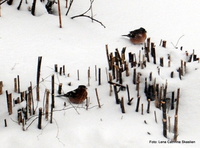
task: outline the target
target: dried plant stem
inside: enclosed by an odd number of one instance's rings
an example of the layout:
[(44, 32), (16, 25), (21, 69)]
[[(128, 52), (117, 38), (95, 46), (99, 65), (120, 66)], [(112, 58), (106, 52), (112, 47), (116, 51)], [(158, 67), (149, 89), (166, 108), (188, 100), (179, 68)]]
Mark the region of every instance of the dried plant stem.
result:
[(146, 100), (148, 101), (147, 109), (147, 113), (150, 113), (150, 104), (151, 100), (150, 99)]
[(158, 123), (157, 120), (156, 110), (155, 112), (154, 110), (155, 122)]
[(138, 98), (136, 108), (136, 112), (140, 111), (139, 110), (140, 98), (140, 96), (138, 96)]
[(54, 66), (54, 71), (57, 72), (58, 72), (58, 65), (56, 63)]
[(120, 105), (122, 113), (126, 113), (125, 112), (124, 99), (122, 96), (120, 103)]
[(21, 5), (23, 0), (20, 0), (20, 2), (17, 8), (19, 11), (21, 7)]
[(98, 71), (98, 85), (101, 85), (101, 68), (99, 68)]
[(54, 83), (55, 79), (54, 81), (54, 75), (52, 75), (52, 82), (51, 80), (52, 87), (51, 85), (52, 89), (51, 95), (52, 101), (52, 106), (54, 109), (55, 105), (54, 92), (55, 92), (54, 89), (54, 85), (55, 81)]
[(40, 101), (39, 86), (40, 82), (40, 77), (41, 67), (42, 57), (38, 57), (38, 61), (37, 72), (37, 82), (36, 80), (37, 83), (36, 87), (37, 101)]
[(90, 86), (90, 66), (88, 69), (88, 86)]
[(77, 70), (77, 79), (80, 80), (79, 74), (79, 70)]
[(141, 107), (141, 114), (144, 115), (144, 104), (142, 102)]
[(39, 108), (39, 112), (38, 123), (38, 129), (42, 129), (42, 108)]
[(118, 95), (117, 86), (115, 85), (113, 85), (114, 89), (115, 97), (116, 100), (116, 104), (119, 104), (120, 102)]
[(70, 10), (73, 3), (73, 0), (70, 0), (69, 6), (67, 12), (66, 11), (66, 16), (67, 16)]
[(66, 4), (65, 8), (68, 8), (68, 0), (66, 0)]
[(95, 81), (97, 81), (97, 65), (95, 65)]
[(174, 124), (174, 141), (177, 141), (178, 133), (178, 115), (175, 115)]
[[(112, 84), (110, 84), (110, 88), (109, 95), (111, 96), (113, 91), (112, 86)], [(110, 72), (109, 74), (109, 81), (107, 82), (112, 82), (112, 76)]]
[(50, 91), (48, 90), (46, 90), (46, 98), (45, 111), (45, 119), (48, 120), (49, 116), (49, 97)]
[(128, 103), (130, 103), (130, 96), (129, 87), (130, 86), (126, 85), (127, 93), (128, 99)]
[(180, 87), (177, 91), (177, 99), (176, 106), (175, 115), (178, 115), (179, 104), (180, 94)]
[(7, 121), (8, 120), (4, 119), (4, 124), (6, 128), (7, 126)]
[(3, 94), (3, 81), (0, 81), (0, 95)]
[(14, 92), (18, 93), (16, 92), (18, 92), (17, 83), (17, 78), (14, 78)]
[(12, 107), (12, 94), (8, 94), (7, 102), (8, 106), (8, 112), (10, 116), (13, 112)]
[(172, 96), (171, 99), (172, 97), (171, 102), (171, 110), (175, 109), (174, 108), (175, 97), (174, 99), (175, 92), (172, 92)]
[(168, 42), (164, 40), (162, 43), (162, 47), (166, 48), (166, 43)]
[(160, 59), (160, 66), (163, 67), (164, 65), (164, 58), (162, 56)]
[(99, 108), (101, 108), (99, 97), (98, 92), (96, 87), (95, 89), (96, 95)]
[(172, 117), (168, 116), (168, 131), (171, 132), (171, 118)]
[(58, 94), (62, 94), (62, 84), (61, 82), (58, 86)]
[(0, 1), (0, 18), (2, 16), (1, 11), (2, 10), (1, 5), (1, 0)]
[(31, 13), (34, 17), (35, 15), (36, 4), (36, 0), (33, 0), (33, 2), (31, 10)]
[(17, 79), (18, 89), (18, 93), (20, 93), (20, 80), (19, 75), (17, 75)]
[(60, 0), (57, 0), (58, 6), (59, 19), (59, 27), (62, 28), (62, 24), (61, 11), (60, 4)]
[(65, 65), (63, 65), (63, 75), (67, 74), (66, 73), (65, 70), (66, 72), (65, 68)]
[(112, 67), (111, 63), (112, 65), (112, 61), (111, 61), (109, 52), (108, 45), (105, 45), (107, 58), (108, 66), (109, 66), (109, 70), (111, 70), (111, 65)]

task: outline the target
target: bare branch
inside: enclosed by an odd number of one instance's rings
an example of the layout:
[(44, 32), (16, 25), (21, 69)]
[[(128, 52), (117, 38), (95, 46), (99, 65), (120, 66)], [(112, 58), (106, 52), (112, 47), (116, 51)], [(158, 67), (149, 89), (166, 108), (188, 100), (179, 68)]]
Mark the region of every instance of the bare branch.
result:
[(56, 137), (60, 143), (64, 146), (66, 145), (60, 140), (59, 135), (59, 127), (57, 121), (53, 118), (56, 124), (57, 128), (57, 132)]
[(37, 118), (38, 120), (38, 117), (37, 117), (27, 126), (26, 130), (28, 130), (28, 129)]
[(92, 9), (92, 5), (94, 1), (95, 0), (90, 0), (90, 8), (89, 6), (88, 10), (87, 10), (81, 15), (84, 15)]
[(89, 18), (93, 21), (95, 21), (99, 23), (105, 28), (107, 27), (101, 22), (89, 16), (81, 14), (82, 15), (79, 15), (71, 17), (71, 19), (73, 19), (79, 17), (85, 17)]
[(68, 9), (66, 13), (66, 17), (67, 16), (71, 8), (73, 1), (74, 0), (70, 0), (69, 8)]
[(3, 0), (5, 1), (0, 2), (0, 6), (1, 5), (6, 2), (7, 2), (7, 0)]
[[(105, 28), (107, 27), (103, 24), (103, 23), (98, 20), (93, 18), (93, 12), (92, 7), (94, 0), (90, 0), (90, 7), (87, 9), (89, 10), (87, 10), (83, 13), (82, 14), (71, 17), (71, 19), (73, 19), (79, 17), (86, 17), (91, 19), (93, 23), (93, 21), (94, 21), (100, 24)], [(86, 15), (87, 11), (88, 12), (91, 11), (91, 16)], [(73, 1), (74, 0), (72, 0), (72, 1)], [(69, 10), (69, 9), (68, 8), (68, 10)], [(68, 13), (68, 12), (67, 11), (67, 13)]]
[(176, 45), (173, 44), (173, 42), (170, 43), (174, 46), (175, 49), (179, 48), (177, 47), (180, 40), (184, 35), (182, 35), (177, 41)]

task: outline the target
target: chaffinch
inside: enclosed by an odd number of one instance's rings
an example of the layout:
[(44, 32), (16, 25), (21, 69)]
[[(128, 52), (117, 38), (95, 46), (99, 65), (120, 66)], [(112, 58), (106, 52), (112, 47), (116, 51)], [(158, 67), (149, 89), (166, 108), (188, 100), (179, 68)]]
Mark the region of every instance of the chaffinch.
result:
[(129, 31), (131, 32), (127, 35), (123, 35), (121, 36), (126, 36), (130, 38), (130, 41), (134, 44), (140, 44), (144, 43), (147, 37), (147, 34), (145, 33), (147, 33), (145, 29), (141, 27), (142, 28), (137, 29), (133, 31)]
[(79, 85), (78, 88), (72, 91), (70, 91), (63, 95), (62, 96), (68, 97), (70, 101), (71, 102), (76, 104), (80, 104), (81, 103), (87, 98), (87, 93), (88, 95), (87, 91), (87, 87), (84, 85)]

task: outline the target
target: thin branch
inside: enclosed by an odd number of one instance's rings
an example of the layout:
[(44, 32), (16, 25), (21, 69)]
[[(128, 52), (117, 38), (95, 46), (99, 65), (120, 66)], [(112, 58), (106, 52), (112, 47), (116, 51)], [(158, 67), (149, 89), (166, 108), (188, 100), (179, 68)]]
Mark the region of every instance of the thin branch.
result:
[[(87, 9), (89, 10), (87, 10), (83, 13), (82, 14), (71, 17), (71, 19), (73, 19), (79, 17), (86, 17), (91, 19), (93, 23), (94, 20), (95, 21), (100, 24), (105, 28), (107, 27), (103, 24), (103, 23), (98, 20), (93, 18), (93, 12), (92, 7), (94, 0), (90, 0), (90, 7)], [(92, 16), (84, 15), (88, 12), (91, 11), (91, 15)]]
[(79, 15), (71, 17), (71, 19), (73, 19), (79, 17), (85, 17), (90, 18), (90, 19), (99, 23), (105, 28), (107, 27), (101, 22), (87, 15), (82, 14), (80, 15)]
[(77, 109), (78, 106), (76, 107), (69, 101), (70, 104), (78, 114), (80, 114)]
[(39, 136), (43, 134), (44, 129), (46, 128), (49, 123), (48, 121), (45, 126), (42, 128), (41, 132), (37, 137), (39, 141)]
[[(52, 112), (64, 111), (70, 109), (74, 109), (74, 107), (70, 107), (66, 108), (66, 107), (62, 109), (55, 110)], [(98, 107), (98, 105), (95, 105), (88, 108), (89, 109), (91, 109), (95, 107)], [(82, 109), (80, 108), (87, 109), (85, 107), (79, 107), (77, 106), (76, 108)], [(103, 106), (102, 104), (101, 106)]]
[(180, 40), (184, 35), (182, 35), (178, 40), (176, 44), (176, 48)]
[(174, 45), (171, 41), (171, 43), (174, 47), (175, 48), (177, 49), (178, 47), (177, 46), (180, 40), (184, 35), (183, 35), (180, 37), (179, 38), (177, 41), (176, 45)]
[(1, 2), (0, 5), (1, 5), (7, 1), (8, 0), (5, 0)]
[(12, 121), (18, 124), (18, 121), (13, 120), (15, 119), (10, 118)]
[(38, 120), (38, 117), (36, 117), (26, 128), (27, 131), (28, 129), (37, 118)]
[(73, 1), (74, 0), (71, 0), (69, 6), (68, 11), (67, 9), (66, 16), (67, 16), (71, 8)]
[[(93, 21), (93, 9), (91, 4), (91, 13), (92, 23)], [(93, 0), (94, 1), (90, 0), (90, 3), (93, 3), (95, 1)]]
[(95, 0), (90, 0), (90, 8), (89, 6), (88, 10), (87, 10), (82, 14), (84, 15), (92, 9), (92, 5), (94, 1)]
[(54, 122), (55, 121), (57, 128), (57, 133), (56, 137), (60, 143), (64, 146), (66, 145), (60, 140), (59, 135), (59, 127), (57, 122), (53, 117)]

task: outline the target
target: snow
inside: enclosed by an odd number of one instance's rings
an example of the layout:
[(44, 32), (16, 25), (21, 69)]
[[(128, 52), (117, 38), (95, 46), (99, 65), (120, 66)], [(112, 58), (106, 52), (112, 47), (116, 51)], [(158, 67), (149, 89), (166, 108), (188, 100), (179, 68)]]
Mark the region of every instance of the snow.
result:
[[(0, 97), (0, 143), (5, 148), (20, 148), (27, 147), (31, 148), (40, 147), (48, 148), (77, 147), (85, 148), (102, 147), (130, 148), (135, 147), (140, 148), (147, 147), (192, 147), (196, 148), (200, 146), (199, 135), (199, 125), (200, 113), (199, 108), (200, 104), (199, 91), (200, 84), (199, 71), (200, 66), (198, 61), (187, 63), (187, 72), (180, 81), (176, 69), (181, 66), (181, 60), (187, 61), (185, 51), (191, 54), (195, 49), (195, 54), (200, 55), (199, 46), (200, 32), (199, 27), (200, 17), (199, 2), (192, 0), (165, 0), (161, 1), (155, 0), (127, 0), (123, 1), (115, 0), (95, 0), (93, 4), (93, 9), (94, 17), (103, 23), (107, 27), (105, 28), (96, 22), (92, 22), (87, 18), (80, 18), (70, 19), (70, 17), (85, 12), (89, 7), (89, 0), (79, 1), (75, 1), (67, 17), (66, 15), (67, 9), (65, 6), (65, 1), (61, 1), (62, 21), (63, 28), (59, 28), (59, 19), (57, 9), (57, 5), (54, 5), (55, 14), (51, 15), (46, 12), (44, 3), (37, 1), (36, 12), (36, 16), (32, 16), (28, 8), (32, 6), (32, 1), (28, 1), (28, 5), (23, 1), (21, 9), (16, 10), (20, 0), (15, 0), (11, 6), (4, 3), (1, 7), (0, 28), (0, 65), (1, 69), (0, 74), (0, 80), (3, 81), (3, 88), (4, 92)], [(164, 57), (164, 67), (160, 67), (160, 75), (158, 75), (157, 68), (160, 65), (147, 62), (147, 67), (143, 69), (137, 67), (137, 72), (141, 72), (142, 76), (141, 80), (143, 84), (145, 77), (149, 77), (149, 73), (152, 72), (153, 76), (160, 85), (164, 84), (168, 81), (168, 95), (179, 88), (181, 93), (179, 106), (178, 127), (178, 140), (182, 143), (168, 143), (173, 137), (173, 132), (168, 132), (168, 139), (162, 135), (162, 114), (161, 110), (156, 108), (153, 101), (151, 102), (150, 113), (146, 113), (147, 102), (144, 92), (144, 85), (141, 85), (141, 97), (140, 104), (144, 103), (144, 115), (141, 115), (141, 105), (138, 113), (135, 111), (137, 100), (137, 95), (132, 80), (133, 69), (130, 70), (130, 76), (123, 79), (124, 85), (129, 84), (130, 94), (134, 99), (131, 106), (127, 105), (127, 91), (120, 91), (119, 96), (125, 98), (125, 107), (126, 113), (122, 115), (120, 106), (116, 104), (114, 94), (109, 97), (109, 85), (107, 81), (106, 69), (108, 65), (106, 57), (105, 45), (107, 44), (110, 52), (114, 52), (117, 47), (120, 52), (123, 47), (126, 47), (126, 58), (129, 52), (136, 53), (138, 58), (139, 50), (143, 53), (141, 49), (143, 45), (134, 45), (121, 35), (140, 27), (145, 27), (151, 40), (156, 45), (157, 63), (159, 63), (159, 57)], [(40, 85), (40, 99), (36, 112), (36, 116), (31, 117), (25, 126), (26, 131), (22, 131), (22, 126), (17, 124), (17, 110), (26, 104), (22, 103), (14, 106), (12, 115), (8, 115), (5, 90), (11, 93), (15, 99), (20, 95), (14, 92), (14, 79), (19, 75), (20, 78), (21, 90), (24, 91), (30, 86), (30, 81), (34, 87), (36, 83), (37, 61), (39, 56), (42, 56), (41, 80), (43, 80)], [(56, 91), (59, 83), (63, 83), (63, 93), (75, 89), (79, 84), (88, 85), (87, 72), (89, 67), (91, 72), (90, 86), (87, 86), (90, 100), (90, 105), (88, 110), (85, 109), (85, 103), (80, 105), (71, 104), (66, 98), (60, 98), (56, 97), (53, 124), (51, 124), (43, 118), (42, 123), (42, 130), (37, 129), (37, 120), (33, 121), (38, 116), (38, 108), (43, 106), (45, 88), (51, 90), (51, 76), (55, 74), (55, 87)], [(55, 63), (60, 67), (66, 65), (66, 73), (71, 75), (61, 76), (53, 71)], [(102, 84), (98, 86), (98, 81), (95, 80), (95, 65), (102, 70)], [(98, 109), (98, 104), (96, 99), (95, 88), (97, 88), (102, 107)], [(170, 110), (168, 114), (171, 118), (171, 128), (174, 124), (174, 111)], [(161, 39), (167, 41), (167, 48), (163, 48), (159, 46)], [(167, 67), (167, 55), (171, 54), (171, 67)], [(181, 140), (192, 141), (196, 143), (185, 144)], [(81, 80), (77, 80), (77, 70), (79, 70)], [(154, 115), (154, 111), (156, 111), (158, 123), (155, 122)], [(174, 78), (170, 78), (170, 74), (173, 70), (175, 73)], [(4, 119), (6, 119), (8, 126), (4, 127)], [(179, 48), (176, 50), (172, 43)], [(183, 45), (183, 51), (179, 50)], [(33, 88), (34, 98), (36, 94)], [(66, 101), (67, 107), (63, 106)], [(67, 85), (71, 82), (72, 86)], [(35, 108), (37, 103), (35, 99)]]

